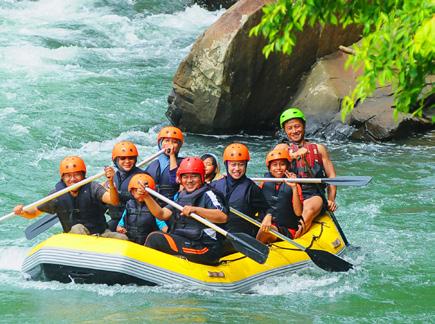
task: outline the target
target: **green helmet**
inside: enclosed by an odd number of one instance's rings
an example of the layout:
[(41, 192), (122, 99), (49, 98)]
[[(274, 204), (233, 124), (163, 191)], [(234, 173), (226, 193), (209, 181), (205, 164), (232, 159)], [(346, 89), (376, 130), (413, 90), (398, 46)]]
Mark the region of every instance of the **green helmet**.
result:
[(284, 124), (284, 123), (289, 120), (291, 119), (298, 118), (302, 119), (305, 124), (306, 121), (305, 116), (303, 112), (299, 109), (294, 107), (290, 108), (289, 108), (282, 113), (280, 117), (280, 125), (282, 129)]

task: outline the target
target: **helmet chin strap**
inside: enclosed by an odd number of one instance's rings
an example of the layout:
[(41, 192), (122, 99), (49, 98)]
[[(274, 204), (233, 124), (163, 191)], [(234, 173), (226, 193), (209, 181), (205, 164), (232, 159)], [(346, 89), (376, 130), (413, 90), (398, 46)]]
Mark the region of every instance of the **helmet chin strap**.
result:
[(119, 170), (124, 171), (120, 166), (118, 163), (118, 158), (117, 156), (113, 162), (115, 167)]

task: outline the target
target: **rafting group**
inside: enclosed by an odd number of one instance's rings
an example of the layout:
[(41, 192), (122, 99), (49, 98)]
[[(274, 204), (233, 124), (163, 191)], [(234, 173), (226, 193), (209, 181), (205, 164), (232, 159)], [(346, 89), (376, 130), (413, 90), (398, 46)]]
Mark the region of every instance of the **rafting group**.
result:
[[(336, 187), (332, 185), (305, 183), (299, 184), (293, 180), (301, 178), (336, 178), (335, 170), (325, 145), (312, 143), (305, 139), (305, 128), (306, 118), (299, 108), (289, 108), (280, 115), (280, 125), (288, 137), (266, 154), (265, 164), (268, 170), (261, 182), (256, 182), (246, 176), (250, 155), (248, 148), (242, 143), (233, 143), (227, 146), (223, 153), (223, 163), (227, 175), (220, 174), (220, 164), (216, 155), (212, 153), (206, 153), (199, 157), (180, 158), (179, 152), (184, 142), (183, 131), (173, 126), (163, 127), (158, 134), (157, 141), (160, 152), (144, 170), (139, 167), (137, 161), (139, 154), (134, 142), (124, 141), (115, 144), (112, 151), (112, 160), (115, 167), (104, 167), (104, 174), (107, 179), (102, 185), (94, 180), (70, 191), (70, 188), (86, 179), (86, 164), (79, 156), (68, 156), (60, 162), (60, 179), (51, 194), (64, 190), (68, 192), (34, 207), (19, 205), (14, 208), (14, 214), (30, 219), (45, 213), (56, 214), (65, 233), (92, 235), (131, 241), (169, 254), (183, 257), (190, 261), (208, 265), (216, 265), (222, 256), (235, 252), (232, 242), (216, 230), (215, 224), (229, 233), (242, 233), (265, 243), (275, 242), (278, 238), (270, 232), (276, 231), (291, 239), (297, 239), (309, 230), (315, 218), (328, 210), (332, 212), (336, 210)], [(240, 217), (239, 213), (261, 221), (260, 229)], [(111, 217), (106, 221), (106, 213)]]

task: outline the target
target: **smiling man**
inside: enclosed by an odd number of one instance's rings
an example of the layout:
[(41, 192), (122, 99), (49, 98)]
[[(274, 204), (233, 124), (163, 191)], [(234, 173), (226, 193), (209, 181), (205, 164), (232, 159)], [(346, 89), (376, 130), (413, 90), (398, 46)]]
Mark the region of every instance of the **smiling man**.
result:
[[(127, 239), (125, 235), (113, 232), (107, 230), (106, 220), (104, 215), (107, 208), (106, 204), (115, 205), (119, 204), (119, 197), (116, 188), (113, 183), (114, 171), (112, 167), (105, 167), (105, 174), (109, 183), (109, 190), (105, 189), (102, 185), (94, 181), (84, 185), (77, 189), (64, 194), (37, 207), (32, 208), (28, 210), (23, 210), (23, 205), (19, 205), (14, 208), (15, 214), (31, 219), (36, 217), (45, 212), (57, 215), (63, 228), (64, 232), (87, 235), (94, 234), (112, 238)], [(59, 170), (61, 179), (56, 185), (52, 193), (56, 192), (73, 185), (85, 179), (86, 175), (86, 166), (83, 160), (77, 156), (68, 156), (61, 161)]]
[[(297, 108), (289, 108), (282, 113), (280, 117), (280, 124), (289, 139), (284, 141), (289, 145), (289, 149), (292, 160), (291, 170), (301, 178), (321, 178), (328, 177), (332, 178), (336, 176), (336, 172), (326, 147), (324, 145), (312, 143), (305, 139), (305, 130), (306, 118), (302, 111)], [(328, 194), (326, 199), (325, 192), (325, 187), (313, 184), (302, 184), (303, 206), (302, 218), (298, 230), (295, 235), (295, 239), (299, 237), (309, 229), (315, 217), (325, 210), (324, 205), (331, 211), (335, 211), (337, 207), (335, 202), (336, 194), (336, 186), (329, 185), (327, 189)]]
[(224, 198), (205, 183), (205, 169), (203, 161), (199, 158), (195, 157), (184, 158), (177, 171), (177, 181), (181, 184), (184, 189), (180, 192), (177, 198), (177, 203), (184, 207), (182, 212), (169, 205), (162, 208), (145, 190), (144, 192), (145, 202), (148, 208), (156, 218), (167, 221), (172, 220), (172, 224), (168, 234), (161, 232), (154, 232), (149, 235), (145, 243), (146, 246), (156, 249), (169, 254), (183, 256), (189, 260), (194, 262), (213, 265), (217, 263), (223, 252), (223, 247), (222, 243), (225, 238), (212, 229), (189, 217), (192, 212), (216, 224), (222, 224), (227, 222), (228, 207)]

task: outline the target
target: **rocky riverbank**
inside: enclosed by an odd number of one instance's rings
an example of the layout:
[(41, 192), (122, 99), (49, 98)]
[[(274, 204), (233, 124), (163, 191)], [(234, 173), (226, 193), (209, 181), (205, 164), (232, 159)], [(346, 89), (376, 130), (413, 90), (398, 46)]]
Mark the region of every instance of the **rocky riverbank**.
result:
[(312, 134), (322, 134), (327, 136), (378, 141), (382, 141), (405, 137), (415, 132), (423, 132), (434, 128), (428, 111), (424, 119), (402, 114), (394, 121), (393, 114), (393, 99), (390, 88), (379, 88), (370, 98), (357, 106), (344, 123), (341, 122), (340, 109), (342, 98), (353, 90), (358, 73), (343, 67), (347, 54), (337, 52), (340, 45), (350, 45), (360, 39), (360, 29), (356, 26), (349, 26), (345, 29), (339, 26), (331, 26), (307, 28), (298, 35), (296, 45), (291, 55), (273, 54), (266, 60), (261, 51), (265, 43), (264, 39), (257, 37), (249, 37), (249, 30), (260, 21), (263, 7), (272, 0), (239, 0), (197, 39), (189, 54), (180, 65), (173, 79), (173, 90), (168, 99), (169, 104), (167, 115), (172, 123), (187, 131), (205, 133), (237, 133), (241, 131), (252, 133), (272, 132), (277, 129), (278, 116), (283, 109), (290, 105), (298, 106), (306, 112), (309, 117), (308, 131)]

